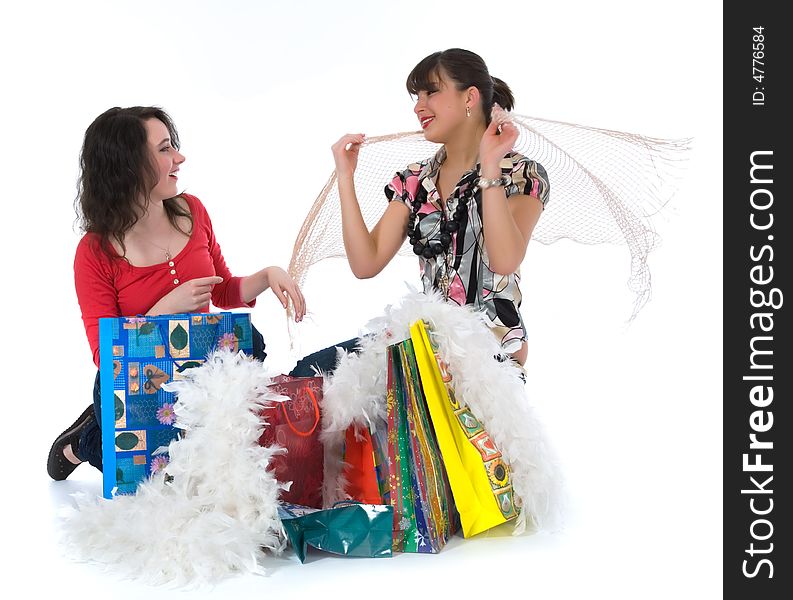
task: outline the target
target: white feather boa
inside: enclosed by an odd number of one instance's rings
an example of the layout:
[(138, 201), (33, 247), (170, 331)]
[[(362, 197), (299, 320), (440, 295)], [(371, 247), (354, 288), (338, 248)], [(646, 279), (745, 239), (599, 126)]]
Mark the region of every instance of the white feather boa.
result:
[(323, 404), (322, 439), (325, 446), (325, 483), (323, 498), (327, 507), (345, 496), (342, 457), (345, 431), (352, 424), (372, 428), (384, 425), (386, 417), (386, 347), (410, 336), (409, 325), (420, 318), (430, 322), (434, 331), (432, 335), (453, 377), (455, 392), (481, 421), (511, 468), (514, 492), (522, 508), (514, 529), (515, 535), (524, 532), (530, 522), (536, 528), (552, 529), (561, 526), (562, 499), (560, 473), (542, 426), (528, 401), (519, 368), (511, 361), (499, 362), (493, 358), (503, 351), (481, 316), (470, 307), (461, 307), (444, 302), (439, 294), (426, 295), (413, 290), (398, 306), (387, 306), (384, 316), (367, 323), (367, 330), (372, 334), (362, 337), (360, 354), (347, 354), (339, 349), (339, 363), (333, 375), (326, 378)]
[[(263, 406), (283, 398), (266, 388), (269, 381), (261, 363), (241, 354), (219, 351), (209, 357), (205, 364), (186, 373), (187, 380), (170, 383), (168, 390), (178, 393), (176, 426), (187, 430), (185, 437), (169, 444), (170, 461), (165, 470), (140, 485), (135, 495), (117, 497), (111, 500), (89, 498), (84, 494), (75, 495), (78, 508), (65, 511), (64, 540), (75, 558), (111, 565), (128, 576), (156, 584), (167, 583), (181, 584), (210, 583), (236, 572), (262, 573), (263, 547), (279, 553), (283, 547), (277, 501), (280, 485), (266, 466), (277, 449), (261, 447), (258, 443), (263, 425), (258, 414)], [(165, 483), (165, 472), (174, 479)]]

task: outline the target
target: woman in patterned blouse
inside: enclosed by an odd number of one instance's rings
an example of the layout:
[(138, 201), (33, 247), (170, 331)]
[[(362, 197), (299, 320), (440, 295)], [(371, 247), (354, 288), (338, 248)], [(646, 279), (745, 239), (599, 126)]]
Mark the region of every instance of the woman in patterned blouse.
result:
[(504, 352), (523, 365), (527, 357), (526, 330), (520, 312), (519, 269), (535, 226), (548, 199), (549, 185), (544, 167), (511, 150), (519, 133), (504, 111), (512, 108), (515, 100), (507, 84), (491, 75), (480, 56), (463, 49), (451, 49), (430, 55), (418, 63), (407, 78), (407, 89), (416, 99), (414, 110), (427, 140), (443, 144), (435, 156), (411, 165), (397, 174), (385, 189), (389, 204), (375, 227), (369, 232), (362, 217), (353, 182), (359, 150), (366, 137), (362, 134), (346, 134), (332, 147), (341, 202), (343, 237), (350, 267), (358, 279), (376, 276), (394, 257), (407, 236), (419, 257), (424, 291), (440, 290), (448, 301), (481, 309), (494, 333), (499, 339)]

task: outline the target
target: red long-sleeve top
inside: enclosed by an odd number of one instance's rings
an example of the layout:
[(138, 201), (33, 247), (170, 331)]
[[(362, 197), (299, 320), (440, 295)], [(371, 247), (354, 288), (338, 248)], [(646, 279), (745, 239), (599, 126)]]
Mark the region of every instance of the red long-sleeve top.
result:
[[(241, 277), (233, 277), (227, 266), (215, 237), (209, 215), (199, 199), (191, 195), (183, 194), (193, 219), (193, 228), (187, 244), (171, 261), (144, 267), (133, 266), (113, 251), (112, 259), (100, 248), (100, 235), (92, 233), (85, 234), (77, 246), (74, 263), (75, 286), (85, 328), (95, 364), (99, 367), (99, 341), (98, 318), (105, 317), (144, 315), (162, 298), (179, 285), (192, 279), (216, 275), (223, 277), (223, 282), (214, 286), (211, 298), (213, 306), (223, 309), (255, 306), (255, 299), (246, 304), (241, 297)], [(201, 308), (200, 313), (209, 311), (209, 305)]]

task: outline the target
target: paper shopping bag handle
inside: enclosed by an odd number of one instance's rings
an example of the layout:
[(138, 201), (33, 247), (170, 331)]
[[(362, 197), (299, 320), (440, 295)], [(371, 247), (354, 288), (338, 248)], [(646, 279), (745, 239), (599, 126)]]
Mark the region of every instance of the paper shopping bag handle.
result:
[(303, 437), (310, 437), (315, 431), (320, 422), (320, 413), (317, 399), (314, 393), (310, 388), (306, 388), (305, 391), (309, 396), (311, 398), (315, 413), (315, 420), (314, 424), (309, 431), (305, 432), (298, 430), (291, 421), (283, 403), (283, 402), (279, 404), (284, 414), (287, 424), (296, 435)]

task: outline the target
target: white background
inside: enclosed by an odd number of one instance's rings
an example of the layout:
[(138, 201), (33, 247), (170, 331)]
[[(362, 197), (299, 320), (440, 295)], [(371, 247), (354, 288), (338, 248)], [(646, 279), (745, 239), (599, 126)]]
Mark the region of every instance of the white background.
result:
[[(0, 17), (0, 87), (3, 275), (2, 279), (3, 489), (2, 588), (56, 594), (60, 597), (158, 597), (161, 592), (67, 560), (58, 544), (57, 512), (77, 489), (99, 493), (100, 473), (84, 465), (65, 483), (49, 482), (44, 465), (51, 441), (89, 402), (94, 371), (73, 289), (72, 260), (78, 239), (72, 206), (81, 138), (92, 119), (111, 106), (160, 104), (175, 118), (187, 160), (179, 182), (206, 204), (231, 269), (242, 276), (269, 264), (287, 265), (298, 228), (333, 167), (329, 146), (347, 130), (374, 135), (417, 129), (404, 79), (416, 62), (433, 51), (458, 46), (477, 51), (514, 90), (519, 113), (666, 138), (694, 137), (680, 190), (657, 224), (664, 244), (650, 256), (654, 298), (628, 327), (632, 298), (625, 285), (629, 263), (626, 248), (531, 244), (523, 268), (524, 314), (531, 333), (528, 392), (543, 417), (562, 458), (572, 503), (564, 533), (454, 540), (439, 556), (402, 555), (389, 560), (348, 560), (317, 556), (308, 564), (273, 559), (271, 578), (238, 577), (194, 596), (365, 597), (488, 594), (520, 597), (721, 598), (722, 549), (721, 454), (722, 34), (721, 3), (672, 0), (659, 4), (605, 1), (515, 2), (147, 2), (130, 2), (3, 2)], [(264, 331), (273, 370), (288, 370), (300, 354), (355, 335), (364, 321), (403, 293), (402, 278), (418, 283), (412, 259), (399, 259), (382, 279), (353, 283), (344, 262), (326, 264), (318, 281), (304, 290), (317, 320), (290, 350), (282, 311), (268, 291), (253, 312), (254, 322)], [(341, 292), (352, 285), (364, 302)]]

